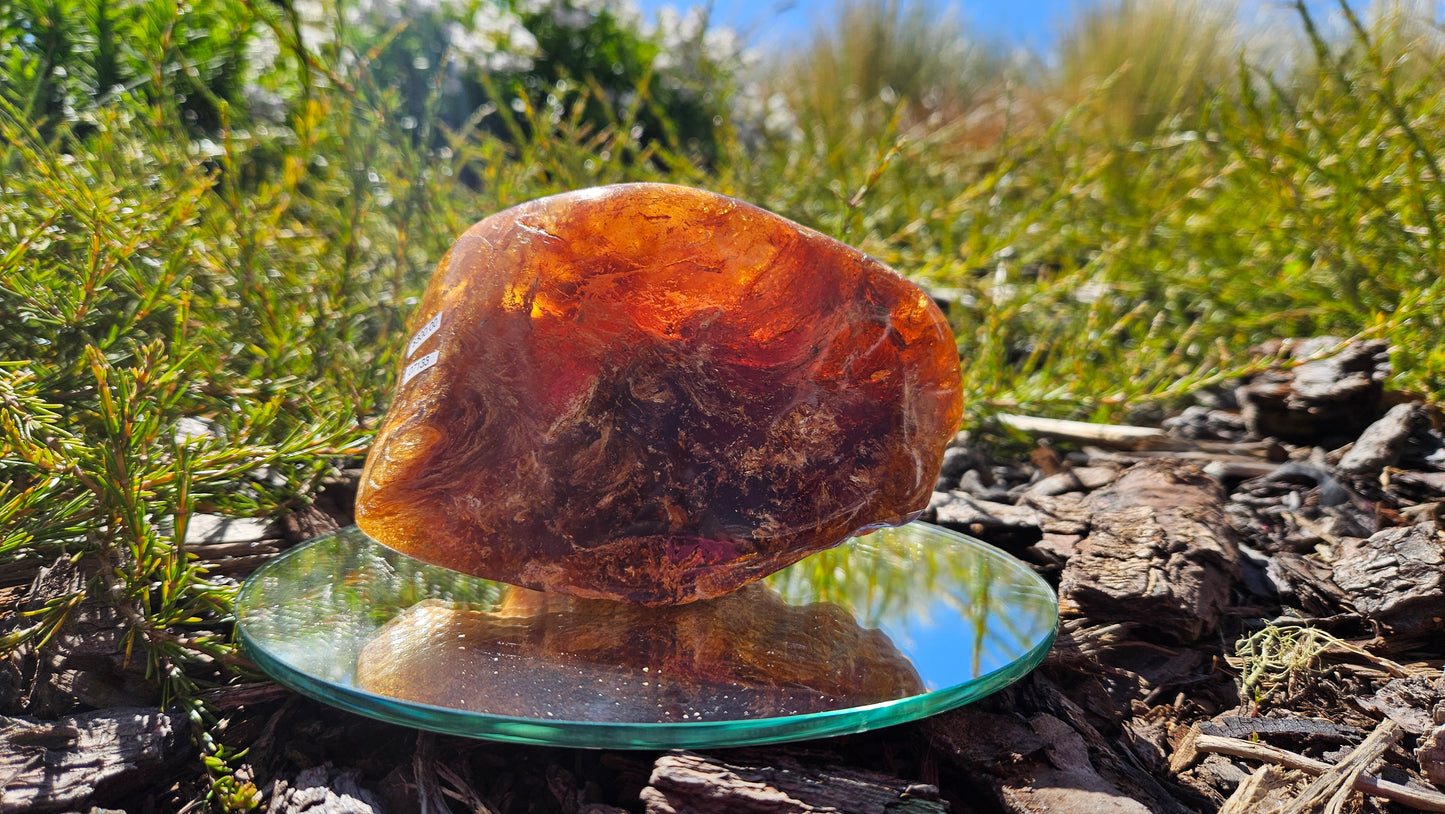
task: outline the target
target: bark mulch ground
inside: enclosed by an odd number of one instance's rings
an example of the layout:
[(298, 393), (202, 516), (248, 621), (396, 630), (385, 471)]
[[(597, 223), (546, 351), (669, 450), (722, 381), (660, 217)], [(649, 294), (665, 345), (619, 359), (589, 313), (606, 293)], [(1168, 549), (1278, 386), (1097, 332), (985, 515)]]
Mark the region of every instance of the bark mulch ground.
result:
[[(1445, 811), (1445, 440), (1441, 416), (1417, 399), (1384, 390), (1388, 348), (1363, 341), (1328, 359), (1272, 369), (1152, 426), (1106, 426), (1003, 415), (998, 430), (1034, 445), (1028, 460), (1008, 458), (962, 434), (950, 450), (926, 520), (980, 537), (1032, 564), (1058, 589), (1062, 616), (1059, 642), (1040, 669), (999, 694), (928, 720), (863, 734), (777, 747), (659, 753), (526, 747), (419, 733), (330, 709), (266, 682), (231, 684), (213, 694), (222, 742), (247, 754), (232, 784), (253, 783), (267, 812), (794, 812), (1346, 812)], [(117, 654), (119, 614), (98, 601), (84, 606), (49, 647), (0, 662), (0, 736), (0, 811), (195, 810), (207, 784), (184, 720), (157, 707), (153, 687)], [(218, 518), (196, 524), (191, 548), (220, 573), (240, 578), (287, 546), (348, 522), (355, 473), (329, 483), (312, 505), (277, 527)], [(61, 563), (34, 574), (1, 576), (0, 609), (10, 616), (63, 591), (84, 575)], [(1316, 342), (1269, 350), (1308, 359)]]

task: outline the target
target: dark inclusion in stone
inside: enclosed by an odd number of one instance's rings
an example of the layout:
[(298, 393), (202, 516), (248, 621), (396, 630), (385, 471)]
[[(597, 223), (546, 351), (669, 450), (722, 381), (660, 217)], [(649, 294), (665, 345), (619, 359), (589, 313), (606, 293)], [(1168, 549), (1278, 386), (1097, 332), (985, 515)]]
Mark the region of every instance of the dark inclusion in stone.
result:
[(961, 413), (959, 359), (947, 322), (927, 294), (877, 261), (846, 245), (757, 207), (705, 191), (671, 185), (632, 184), (579, 191), (533, 201), (486, 218), (463, 234), (443, 258), (417, 311), (398, 390), (368, 460), (357, 501), (357, 524), (373, 538), (407, 555), (458, 571), (541, 590), (654, 605), (676, 604), (724, 594), (865, 530), (908, 522), (924, 508)]
[(670, 723), (799, 715), (884, 702), (920, 694), (926, 689), (914, 668), (881, 631), (860, 628), (848, 612), (828, 602), (791, 607), (764, 585), (754, 584), (722, 598), (669, 608), (648, 608), (625, 603), (584, 599), (512, 588), (499, 608), (490, 611), (429, 599), (406, 610), (378, 631), (359, 655), (357, 681), (363, 690), (412, 702), (501, 716), (542, 719), (646, 723)]

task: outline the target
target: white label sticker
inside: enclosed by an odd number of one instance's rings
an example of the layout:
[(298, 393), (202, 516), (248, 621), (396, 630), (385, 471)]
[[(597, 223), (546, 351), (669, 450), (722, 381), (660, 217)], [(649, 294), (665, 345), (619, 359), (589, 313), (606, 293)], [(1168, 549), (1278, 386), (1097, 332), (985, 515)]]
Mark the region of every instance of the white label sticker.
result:
[(439, 330), (441, 323), (441, 313), (439, 312), (415, 334), (409, 342), (406, 349), (406, 358), (410, 358), (422, 344)]
[(407, 365), (404, 370), (401, 384), (405, 385), (414, 377), (434, 366), (438, 361), (440, 356), (439, 351), (432, 351)]

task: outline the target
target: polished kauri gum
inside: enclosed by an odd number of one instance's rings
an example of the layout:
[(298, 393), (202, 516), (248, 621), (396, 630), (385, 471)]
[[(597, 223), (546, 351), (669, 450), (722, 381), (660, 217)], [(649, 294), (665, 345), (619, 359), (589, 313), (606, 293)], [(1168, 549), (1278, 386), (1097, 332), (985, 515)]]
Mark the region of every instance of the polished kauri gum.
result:
[(377, 540), (415, 558), (466, 573), (546, 591), (659, 605), (720, 596), (862, 531), (907, 522), (924, 509), (961, 411), (958, 355), (946, 319), (924, 292), (879, 262), (833, 239), (759, 208), (709, 192), (671, 185), (632, 184), (579, 191), (533, 201), (486, 218), (464, 233), (443, 258), (419, 307), (394, 401), (371, 452), (357, 499), (357, 525)]

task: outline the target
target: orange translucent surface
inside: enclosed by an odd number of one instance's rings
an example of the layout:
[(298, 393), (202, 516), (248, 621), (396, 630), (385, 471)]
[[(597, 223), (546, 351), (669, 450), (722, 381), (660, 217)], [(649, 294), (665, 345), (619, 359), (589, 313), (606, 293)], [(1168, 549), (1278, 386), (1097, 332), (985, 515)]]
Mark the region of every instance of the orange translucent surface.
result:
[(367, 463), (357, 502), (357, 524), (374, 538), (412, 557), (465, 573), (547, 591), (660, 605), (722, 595), (861, 531), (906, 522), (923, 510), (961, 412), (958, 354), (946, 320), (925, 293), (874, 259), (774, 214), (717, 194), (672, 185), (634, 184), (579, 191), (523, 204), (483, 220), (465, 233), (442, 260), (416, 314), (400, 385)]

